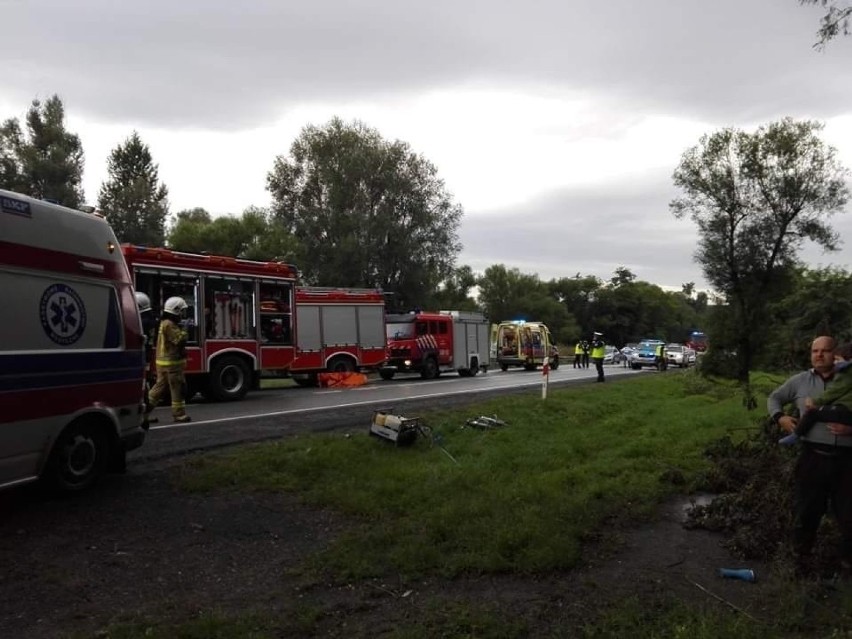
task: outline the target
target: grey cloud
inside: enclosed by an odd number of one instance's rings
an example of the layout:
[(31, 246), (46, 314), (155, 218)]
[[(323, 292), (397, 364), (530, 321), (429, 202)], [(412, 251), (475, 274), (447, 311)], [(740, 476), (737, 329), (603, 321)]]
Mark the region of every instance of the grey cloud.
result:
[(829, 117), (850, 104), (849, 60), (850, 42), (839, 39), (823, 54), (810, 50), (820, 14), (795, 2), (722, 0), (710, 3), (619, 0), (595, 3), (542, 0), (533, 2), (433, 0), (425, 4), (399, 0), (283, 2), (277, 0), (149, 2), (9, 0), (4, 5), (4, 36), (0, 43), (0, 61), (10, 72), (4, 86), (7, 98), (25, 105), (33, 96), (59, 92), (71, 108), (97, 119), (143, 122), (163, 126), (238, 129), (266, 123), (296, 104), (314, 100), (342, 100), (402, 94), (468, 82), (490, 82), (508, 87), (523, 84), (593, 92), (640, 112), (665, 112), (728, 122), (757, 121), (782, 115)]
[(542, 280), (588, 274), (608, 280), (618, 266), (626, 266), (642, 280), (675, 287), (690, 281), (704, 287), (700, 269), (693, 261), (697, 232), (692, 221), (675, 219), (668, 211), (668, 204), (674, 194), (673, 187), (656, 178), (642, 185), (633, 183), (613, 184), (596, 189), (562, 190), (510, 210), (490, 211), (464, 217), (460, 233), (464, 248), (459, 260), (480, 272), (492, 264), (501, 263), (526, 273), (537, 273)]
[[(665, 176), (652, 177), (640, 184), (633, 182), (614, 183), (594, 189), (561, 190), (510, 210), (486, 211), (464, 217), (460, 231), (464, 248), (458, 261), (481, 273), (489, 266), (500, 263), (525, 273), (537, 273), (542, 280), (580, 275), (594, 275), (606, 281), (618, 266), (627, 266), (639, 279), (663, 286), (679, 288), (683, 283), (694, 282), (699, 289), (708, 288), (700, 267), (694, 260), (698, 233), (694, 222), (688, 219), (677, 220), (668, 210), (668, 204), (677, 192)], [(806, 244), (800, 254), (801, 259), (812, 267), (833, 265), (850, 269), (848, 254), (842, 250), (827, 254), (813, 244)], [(842, 238), (852, 238), (852, 215), (841, 214), (831, 218), (831, 223)]]

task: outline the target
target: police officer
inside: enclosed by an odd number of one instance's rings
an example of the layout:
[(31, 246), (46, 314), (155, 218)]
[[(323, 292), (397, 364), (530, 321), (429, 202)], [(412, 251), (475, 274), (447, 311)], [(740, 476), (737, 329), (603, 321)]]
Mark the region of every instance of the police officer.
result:
[(603, 362), (606, 352), (605, 346), (606, 346), (601, 333), (595, 332), (591, 344), (591, 358), (594, 363), (597, 373), (597, 382), (605, 382)]
[(659, 371), (667, 371), (667, 361), (665, 351), (665, 344), (658, 344), (655, 351), (657, 367)]
[(141, 292), (136, 292), (135, 295), (137, 306), (140, 316), (144, 343), (145, 369), (144, 367), (145, 385), (144, 401), (145, 403), (145, 417), (143, 421), (142, 427), (147, 429), (150, 424), (158, 421), (157, 418), (150, 418), (149, 416), (152, 409), (149, 404), (148, 393), (150, 386), (150, 379), (152, 371), (153, 349), (156, 337), (157, 321), (153, 314), (149, 296)]
[(180, 297), (170, 297), (165, 303), (158, 333), (156, 352), (156, 361), (157, 375), (156, 382), (149, 392), (149, 412), (157, 405), (167, 386), (171, 396), (171, 408), (174, 421), (180, 423), (192, 421), (186, 413), (184, 393), (185, 383), (184, 371), (186, 363), (185, 345), (188, 337), (187, 332), (181, 328), (179, 324), (187, 309), (187, 303)]
[(583, 368), (589, 368), (589, 362), (590, 352), (591, 346), (588, 340), (584, 340), (581, 342), (582, 350), (582, 362)]
[(583, 340), (578, 340), (575, 346), (574, 353), (574, 357), (573, 368), (582, 368), (583, 346)]

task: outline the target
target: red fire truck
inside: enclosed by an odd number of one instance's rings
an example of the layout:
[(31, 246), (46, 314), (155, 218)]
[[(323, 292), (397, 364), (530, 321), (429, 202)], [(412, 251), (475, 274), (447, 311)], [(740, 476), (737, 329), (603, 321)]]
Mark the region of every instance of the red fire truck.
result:
[(386, 317), (389, 357), (387, 363), (379, 370), (381, 378), (391, 380), (397, 372), (419, 372), (423, 379), (436, 378), (441, 372), (456, 371), (462, 376), (474, 376), (481, 370), (486, 371), (488, 367), (490, 343), (489, 324), (483, 314), (474, 312), (450, 311), (390, 314)]
[(700, 331), (692, 331), (685, 345), (698, 353), (704, 353), (707, 349), (707, 338), (706, 334)]
[(197, 392), (220, 401), (242, 399), (250, 388), (258, 387), (260, 376), (265, 372), (298, 376), (301, 383), (312, 383), (319, 371), (347, 372), (380, 367), (386, 359), (384, 296), (380, 290), (307, 287), (297, 287), (298, 272), (295, 266), (279, 262), (265, 262), (173, 251), (169, 249), (122, 245), (122, 250), (133, 277), (136, 290), (147, 293), (158, 316), (166, 298), (181, 296), (188, 304), (186, 327), (189, 334), (186, 373), (190, 396)]

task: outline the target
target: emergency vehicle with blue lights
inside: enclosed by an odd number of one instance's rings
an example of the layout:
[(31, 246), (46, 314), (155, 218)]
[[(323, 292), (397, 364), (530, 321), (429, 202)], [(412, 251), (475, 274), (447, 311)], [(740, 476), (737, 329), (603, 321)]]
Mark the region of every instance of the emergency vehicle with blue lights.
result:
[(496, 325), (495, 335), (496, 347), (496, 360), (502, 371), (506, 371), (510, 367), (522, 367), (526, 370), (534, 370), (540, 366), (547, 364), (550, 370), (556, 370), (559, 365), (559, 357), (558, 350), (553, 341), (549, 328), (542, 322), (519, 320), (501, 322)]

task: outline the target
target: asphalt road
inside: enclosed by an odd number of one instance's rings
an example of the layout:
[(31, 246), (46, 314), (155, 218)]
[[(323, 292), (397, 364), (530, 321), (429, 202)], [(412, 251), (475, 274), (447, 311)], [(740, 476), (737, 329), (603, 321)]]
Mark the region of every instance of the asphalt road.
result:
[[(434, 380), (423, 380), (416, 376), (399, 376), (390, 381), (374, 380), (363, 386), (343, 389), (323, 389), (291, 388), (255, 391), (239, 402), (221, 403), (192, 402), (186, 407), (193, 420), (188, 424), (172, 424), (168, 407), (158, 408), (154, 414), (161, 422), (152, 426), (143, 446), (129, 454), (128, 461), (132, 465), (200, 450), (208, 450), (239, 443), (269, 440), (300, 433), (328, 431), (362, 426), (369, 429), (373, 410), (392, 407), (407, 414), (439, 405), (446, 408), (461, 406), (480, 400), (489, 395), (513, 393), (540, 393), (543, 379), (541, 371), (529, 372), (517, 368), (503, 372), (498, 369), (468, 379), (447, 373)], [(564, 365), (549, 374), (548, 388), (596, 381), (595, 368), (577, 369)], [(614, 380), (643, 372), (612, 365), (605, 367), (607, 378)]]

